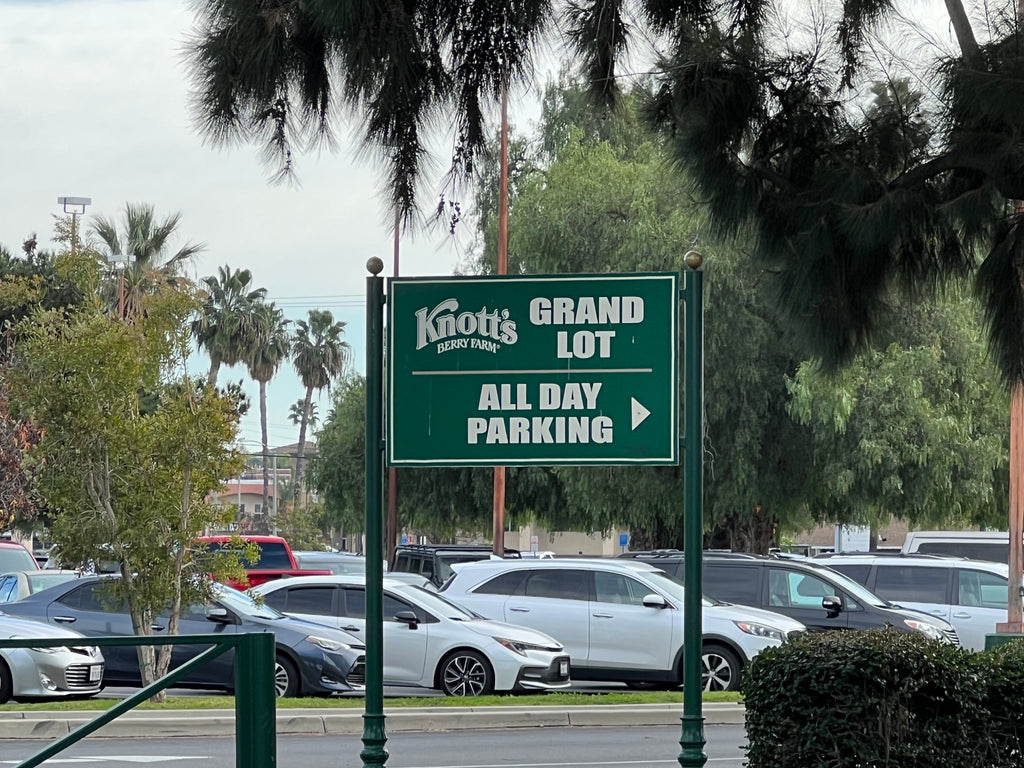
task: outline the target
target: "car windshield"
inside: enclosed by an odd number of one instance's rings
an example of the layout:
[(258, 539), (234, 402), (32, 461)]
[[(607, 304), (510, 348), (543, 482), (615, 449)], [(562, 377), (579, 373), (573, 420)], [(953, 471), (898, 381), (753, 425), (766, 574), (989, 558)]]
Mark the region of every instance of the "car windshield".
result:
[(21, 546), (13, 547), (0, 547), (0, 573), (36, 569), (38, 566), (34, 558), (28, 550)]
[[(682, 604), (684, 597), (684, 588), (683, 583), (666, 573), (660, 570), (653, 570), (651, 571), (642, 571), (637, 573), (642, 573), (643, 577), (653, 584), (665, 595), (676, 601), (677, 603)], [(706, 606), (715, 605), (716, 602), (705, 597), (702, 597), (702, 605)]]
[(285, 618), (284, 614), (265, 604), (259, 604), (246, 594), (221, 584), (214, 584), (214, 594), (217, 602), (238, 614), (246, 616), (267, 619), (280, 619)]
[(448, 600), (435, 592), (416, 585), (409, 585), (394, 589), (398, 593), (406, 595), (424, 609), (436, 615), (458, 621), (468, 621), (479, 620), (483, 617)]

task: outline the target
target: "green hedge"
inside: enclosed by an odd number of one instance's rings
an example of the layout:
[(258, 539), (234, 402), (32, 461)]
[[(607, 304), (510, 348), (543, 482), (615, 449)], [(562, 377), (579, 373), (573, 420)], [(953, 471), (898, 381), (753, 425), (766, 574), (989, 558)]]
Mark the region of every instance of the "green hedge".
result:
[(750, 768), (935, 768), (942, 765), (964, 768), (1017, 768), (1024, 766), (1024, 694), (1024, 642), (1015, 641), (990, 652), (974, 653), (916, 635), (886, 629), (866, 631), (811, 633), (799, 636), (786, 645), (762, 652), (747, 671), (743, 682)]

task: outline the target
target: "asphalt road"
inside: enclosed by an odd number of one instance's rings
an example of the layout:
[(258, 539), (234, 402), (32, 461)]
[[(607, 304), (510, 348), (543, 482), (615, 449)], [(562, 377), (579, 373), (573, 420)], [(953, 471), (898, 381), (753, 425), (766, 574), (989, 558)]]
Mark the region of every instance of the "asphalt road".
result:
[[(387, 738), (388, 768), (640, 768), (678, 768), (680, 728), (652, 726), (623, 728), (606, 726), (597, 728), (523, 728), (502, 730), (398, 733)], [(168, 768), (229, 768), (234, 765), (234, 739), (205, 737), (158, 739), (112, 739), (90, 738), (48, 761), (45, 766), (96, 764), (121, 768), (142, 763)], [(358, 736), (277, 737), (278, 768), (360, 768), (362, 743)], [(747, 743), (743, 726), (706, 726), (708, 765), (712, 768), (739, 768), (747, 764), (741, 747)], [(0, 758), (0, 766), (15, 765), (49, 743), (42, 741), (4, 742)]]

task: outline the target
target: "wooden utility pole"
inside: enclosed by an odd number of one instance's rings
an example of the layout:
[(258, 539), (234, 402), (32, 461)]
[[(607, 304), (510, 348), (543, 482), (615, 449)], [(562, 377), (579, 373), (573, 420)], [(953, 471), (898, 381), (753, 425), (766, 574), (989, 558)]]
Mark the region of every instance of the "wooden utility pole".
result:
[[(384, 557), (390, 564), (396, 547), (398, 543), (397, 524), (397, 502), (398, 486), (397, 469), (394, 465), (388, 468), (387, 515), (387, 522), (385, 528), (385, 545)], [(396, 208), (394, 220), (393, 249), (393, 277), (399, 277), (400, 225), (400, 214)]]
[[(498, 241), (498, 275), (507, 275), (508, 183), (508, 141), (507, 84), (502, 88), (501, 105), (499, 198)], [(495, 465), (493, 485), (493, 553), (499, 557), (504, 557), (505, 499), (506, 467)]]

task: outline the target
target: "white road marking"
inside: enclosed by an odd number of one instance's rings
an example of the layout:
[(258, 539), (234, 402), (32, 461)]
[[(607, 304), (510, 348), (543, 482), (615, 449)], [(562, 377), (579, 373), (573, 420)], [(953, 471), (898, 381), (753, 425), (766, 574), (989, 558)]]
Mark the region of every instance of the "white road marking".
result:
[[(46, 765), (67, 764), (78, 764), (102, 762), (154, 763), (164, 761), (209, 759), (205, 756), (165, 756), (143, 755), (110, 755), (108, 756), (93, 756), (62, 758), (51, 758), (45, 761)], [(19, 765), (23, 760), (2, 760), (0, 764)]]

